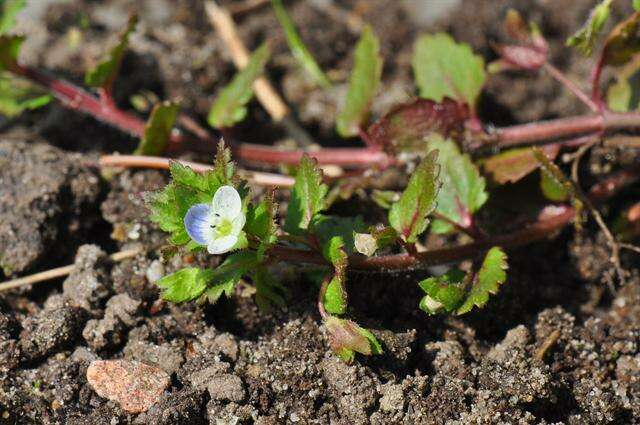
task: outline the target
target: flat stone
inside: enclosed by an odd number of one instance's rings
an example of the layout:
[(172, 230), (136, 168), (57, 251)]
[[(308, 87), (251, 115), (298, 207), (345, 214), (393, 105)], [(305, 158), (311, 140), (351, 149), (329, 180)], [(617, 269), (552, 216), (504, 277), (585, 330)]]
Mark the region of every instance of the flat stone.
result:
[(221, 374), (211, 378), (211, 380), (208, 385), (208, 390), (212, 399), (223, 401), (241, 402), (245, 397), (246, 393), (243, 382), (238, 376), (231, 374)]
[(170, 384), (170, 376), (161, 369), (135, 361), (117, 360), (99, 360), (91, 362), (87, 370), (87, 381), (94, 391), (100, 396), (119, 403), (123, 410), (132, 413), (139, 413), (147, 411), (151, 406), (158, 402), (163, 392)]

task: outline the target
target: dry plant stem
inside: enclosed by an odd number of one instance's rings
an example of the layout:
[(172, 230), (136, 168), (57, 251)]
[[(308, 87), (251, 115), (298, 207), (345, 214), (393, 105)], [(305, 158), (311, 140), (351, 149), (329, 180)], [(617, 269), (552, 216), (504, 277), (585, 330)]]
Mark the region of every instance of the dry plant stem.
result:
[[(100, 167), (148, 168), (168, 170), (171, 159), (162, 157), (134, 155), (108, 155), (100, 157), (99, 162)], [(240, 177), (256, 185), (261, 186), (288, 188), (293, 186), (295, 179), (288, 176), (272, 173), (254, 171), (238, 170)], [(214, 169), (211, 165), (189, 161), (177, 160), (177, 162), (190, 167), (197, 172), (203, 172)]]
[(545, 62), (544, 69), (555, 79), (563, 85), (569, 90), (593, 112), (599, 112), (599, 108), (593, 100), (571, 80), (559, 70), (554, 66), (548, 62)]
[[(44, 281), (66, 276), (73, 272), (75, 265), (68, 265), (23, 277), (0, 283), (0, 292)], [(116, 262), (135, 257), (141, 252), (141, 249), (131, 249), (114, 253), (109, 257)]]
[[(249, 61), (250, 54), (241, 39), (231, 16), (225, 9), (221, 7), (214, 1), (210, 0), (205, 2), (205, 10), (212, 24), (223, 41), (228, 48), (233, 61), (236, 67), (240, 69), (244, 68)], [(287, 106), (265, 77), (260, 77), (254, 83), (254, 88), (257, 98), (271, 116), (274, 121), (279, 122), (290, 112)]]
[(556, 329), (547, 337), (543, 343), (535, 353), (534, 358), (537, 360), (542, 361), (549, 350), (558, 340), (561, 335), (560, 331)]

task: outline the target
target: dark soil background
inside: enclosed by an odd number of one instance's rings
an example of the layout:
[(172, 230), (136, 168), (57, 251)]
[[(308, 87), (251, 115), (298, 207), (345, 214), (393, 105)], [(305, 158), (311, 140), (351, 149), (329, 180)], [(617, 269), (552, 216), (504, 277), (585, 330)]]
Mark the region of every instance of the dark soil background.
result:
[[(640, 423), (640, 285), (634, 256), (624, 257), (624, 265), (632, 274), (627, 285), (612, 293), (601, 280), (608, 271), (606, 242), (593, 225), (580, 234), (569, 228), (552, 240), (510, 252), (509, 280), (484, 310), (460, 317), (428, 317), (418, 309), (417, 276), (356, 274), (349, 277), (353, 315), (383, 341), (386, 354), (345, 365), (329, 351), (315, 306), (316, 288), (294, 275), (286, 279), (292, 295), (287, 309), (260, 313), (246, 285), (239, 285), (236, 297), (213, 305), (171, 305), (161, 302), (154, 281), (192, 261), (205, 263), (211, 259), (177, 256), (166, 262), (160, 260), (164, 237), (150, 222), (140, 194), (166, 184), (166, 172), (129, 171), (103, 176), (83, 164), (103, 153), (133, 151), (136, 141), (105, 125), (55, 104), (13, 120), (0, 119), (0, 265), (7, 278), (74, 262), (77, 270), (67, 278), (0, 295), (0, 423), (119, 424), (133, 423), (178, 424), (292, 423), (345, 424)], [(27, 36), (23, 60), (80, 83), (89, 61), (99, 55), (135, 9), (142, 19), (117, 82), (116, 98), (123, 108), (130, 108), (129, 96), (147, 90), (162, 98), (181, 98), (184, 110), (194, 117), (205, 117), (215, 93), (235, 72), (225, 48), (208, 24), (201, 0), (40, 1), (32, 0), (18, 26)], [(385, 62), (383, 87), (374, 111), (379, 114), (414, 94), (410, 65), (413, 40), (422, 31), (446, 30), (491, 60), (490, 42), (504, 40), (501, 21), (510, 6), (538, 23), (550, 41), (552, 62), (576, 80), (586, 82), (592, 62), (563, 47), (565, 38), (583, 22), (594, 2), (565, 0), (431, 1), (287, 1), (288, 10), (321, 67), (345, 80), (351, 66), (351, 50), (359, 35), (345, 24), (348, 10), (372, 24), (381, 41)], [(275, 49), (268, 74), (320, 145), (344, 145), (333, 132), (336, 102), (346, 91), (346, 82), (324, 92), (312, 88), (290, 55), (280, 29), (268, 5), (234, 17), (244, 40), (251, 49), (267, 38)], [(484, 119), (502, 125), (585, 112), (580, 103), (545, 75), (507, 74), (492, 77), (479, 109)], [(121, 358), (141, 361), (161, 368), (171, 375), (171, 383), (156, 405), (146, 412), (135, 416), (97, 395), (87, 383), (86, 370), (92, 360)], [(583, 162), (583, 184), (588, 185), (604, 173), (639, 162), (636, 152), (597, 148)], [(254, 101), (248, 120), (232, 135), (240, 140), (273, 144), (284, 137)], [(106, 253), (142, 246), (145, 254), (119, 263), (111, 262)], [(612, 201), (605, 212), (611, 216), (639, 192), (636, 186)], [(630, 2), (617, 2), (612, 15), (614, 22), (630, 11)], [(553, 333), (560, 333), (541, 361), (534, 355)], [(184, 157), (210, 163), (209, 154), (189, 154)], [(214, 391), (206, 388), (211, 379), (218, 383)]]

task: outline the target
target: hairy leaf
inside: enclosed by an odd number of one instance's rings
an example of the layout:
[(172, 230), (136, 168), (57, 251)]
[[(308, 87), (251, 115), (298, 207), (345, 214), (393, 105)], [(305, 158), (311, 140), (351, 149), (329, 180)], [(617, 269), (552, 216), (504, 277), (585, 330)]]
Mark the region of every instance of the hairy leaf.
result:
[(377, 354), (382, 354), (382, 347), (373, 334), (368, 330), (361, 327), (352, 321), (331, 316), (325, 320), (325, 324), (327, 331), (330, 345), (333, 351), (345, 362), (350, 363), (354, 360), (355, 352), (366, 355)]
[(17, 115), (26, 110), (33, 110), (48, 104), (53, 97), (45, 92), (45, 91), (25, 80), (14, 76), (11, 74), (0, 71), (0, 114), (10, 117)]
[(336, 127), (339, 135), (343, 137), (357, 136), (360, 128), (367, 123), (371, 103), (379, 87), (383, 61), (380, 55), (379, 41), (370, 27), (366, 26), (363, 31), (355, 50), (354, 64), (349, 81), (349, 88), (345, 104), (336, 119)]
[(275, 215), (277, 207), (274, 201), (274, 193), (269, 191), (260, 202), (255, 206), (250, 206), (248, 210), (246, 218), (245, 231), (250, 235), (257, 237), (260, 241), (259, 253), (261, 258), (266, 249), (277, 241), (277, 225), (275, 219)]
[(214, 271), (209, 269), (202, 269), (195, 267), (186, 267), (170, 275), (164, 277), (157, 281), (157, 285), (163, 289), (162, 298), (168, 301), (178, 303), (193, 300), (200, 297), (214, 277)]
[(16, 24), (16, 17), (26, 4), (26, 0), (0, 0), (0, 34), (4, 34), (13, 28)]
[[(486, 172), (490, 173), (495, 181), (500, 184), (511, 183), (515, 183), (538, 168), (540, 163), (536, 158), (532, 148), (514, 148), (490, 157), (483, 161), (482, 164)], [(559, 154), (559, 145), (552, 144), (541, 147), (541, 149), (548, 158), (552, 160)]]
[(457, 314), (463, 314), (468, 312), (475, 307), (482, 307), (487, 303), (489, 296), (497, 293), (499, 286), (506, 281), (507, 257), (500, 247), (493, 247), (487, 253), (481, 267), (475, 277), (465, 300), (457, 310)]
[(439, 103), (424, 99), (418, 99), (410, 103), (400, 105), (394, 108), (367, 129), (367, 135), (372, 143), (385, 147), (387, 151), (394, 153), (406, 152), (415, 153), (420, 153), (426, 150), (425, 138), (435, 132), (446, 136), (460, 134), (464, 127), (464, 122), (469, 116), (469, 110), (467, 106), (446, 98)]
[(101, 87), (110, 89), (119, 71), (121, 62), (128, 45), (130, 35), (134, 32), (138, 21), (137, 15), (133, 14), (129, 17), (127, 25), (120, 35), (118, 41), (96, 65), (85, 73), (85, 83), (90, 86), (95, 87)]
[(322, 182), (322, 173), (318, 168), (315, 161), (305, 154), (302, 158), (297, 172), (294, 186), (291, 192), (291, 200), (288, 207), (285, 220), (284, 229), (288, 232), (294, 234), (299, 234), (303, 231), (309, 228), (313, 216), (321, 211), (325, 208), (325, 199), (328, 189), (326, 185)]
[(327, 312), (333, 315), (341, 315), (346, 312), (347, 304), (347, 294), (344, 285), (345, 276), (343, 272), (337, 272), (330, 280), (323, 298), (323, 304)]
[(353, 254), (355, 250), (354, 234), (365, 231), (366, 227), (360, 216), (350, 217), (346, 217), (330, 216), (321, 214), (317, 214), (313, 219), (311, 223), (311, 228), (313, 232), (318, 238), (323, 245), (333, 237), (338, 237), (342, 240), (346, 254)]
[(179, 108), (179, 104), (172, 102), (166, 101), (159, 104), (155, 105), (145, 126), (144, 134), (134, 154), (143, 155), (159, 155), (163, 153), (169, 142), (172, 129), (178, 113)]
[(253, 91), (252, 86), (254, 82), (263, 72), (270, 55), (270, 50), (268, 44), (264, 43), (252, 54), (246, 67), (245, 67), (235, 75), (232, 81), (221, 91), (211, 107), (208, 117), (208, 121), (211, 126), (217, 128), (223, 128), (230, 127), (244, 119), (247, 113), (246, 106), (253, 96)]
[(293, 55), (300, 64), (319, 86), (323, 88), (329, 88), (331, 83), (303, 42), (296, 29), (292, 21), (286, 12), (281, 0), (270, 0), (277, 18), (284, 31), (287, 43)]
[(634, 12), (631, 16), (614, 27), (607, 37), (605, 41), (601, 59), (602, 65), (606, 65), (621, 66), (627, 63), (632, 59), (634, 55), (640, 51), (640, 12)]
[(432, 213), (436, 206), (436, 198), (438, 193), (439, 185), (437, 180), (439, 169), (437, 162), (438, 155), (437, 151), (431, 151), (422, 161), (413, 173), (407, 185), (398, 202), (393, 204), (389, 212), (389, 221), (392, 227), (409, 243), (415, 242), (420, 234), (425, 231), (429, 222), (427, 216)]
[(443, 310), (449, 313), (457, 310), (464, 298), (465, 294), (465, 284), (464, 280), (466, 275), (464, 271), (457, 269), (453, 269), (443, 275), (435, 277), (431, 277), (420, 282), (419, 285), (426, 294), (420, 301), (420, 308), (428, 314), (434, 314)]
[(566, 41), (567, 46), (575, 46), (584, 56), (590, 56), (592, 52), (597, 38), (608, 18), (610, 14), (610, 5), (612, 0), (603, 0), (602, 2), (592, 9), (591, 13), (588, 19), (580, 29), (570, 37)]
[(11, 71), (17, 70), (18, 66), (17, 61), (20, 48), (24, 40), (24, 36), (0, 35), (0, 71), (6, 70)]
[(465, 103), (473, 109), (484, 84), (486, 76), (483, 59), (479, 56), (474, 54), (468, 44), (458, 43), (446, 33), (439, 33), (432, 35), (422, 35), (415, 44), (412, 64), (416, 83), (419, 89), (420, 97), (440, 102), (446, 97), (456, 100), (460, 103)]
[[(468, 154), (462, 154), (455, 142), (450, 139), (444, 139), (441, 135), (433, 134), (429, 140), (429, 149), (439, 151), (437, 163), (440, 167), (439, 179), (442, 184), (437, 197), (437, 212), (451, 221), (465, 228), (471, 225), (472, 216), (486, 201), (488, 197), (485, 187), (485, 181), (472, 161)], [(453, 230), (453, 225), (443, 220), (435, 220), (432, 225), (432, 230), (437, 233), (443, 233)]]
[(240, 251), (228, 256), (222, 264), (215, 269), (205, 294), (210, 303), (215, 303), (223, 293), (228, 297), (232, 296), (235, 285), (239, 282), (243, 275), (249, 274), (251, 271), (255, 270), (259, 263), (256, 253), (252, 251)]
[[(533, 148), (536, 158), (540, 163), (541, 170), (546, 173), (546, 177), (549, 181), (548, 183), (553, 185), (553, 188), (547, 187), (547, 190), (551, 193), (545, 193), (545, 195), (549, 195), (571, 200), (572, 205), (576, 212), (576, 217), (580, 217), (585, 204), (581, 193), (576, 184), (566, 176), (559, 167), (545, 156), (539, 148)], [(580, 225), (579, 218), (575, 225)], [(543, 186), (543, 193), (545, 189)]]

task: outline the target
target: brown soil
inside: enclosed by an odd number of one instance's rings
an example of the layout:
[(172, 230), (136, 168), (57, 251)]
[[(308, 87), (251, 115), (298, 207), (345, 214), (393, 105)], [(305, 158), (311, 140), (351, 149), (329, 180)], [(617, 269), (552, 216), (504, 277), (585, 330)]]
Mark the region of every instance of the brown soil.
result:
[[(0, 138), (0, 264), (6, 276), (29, 273), (74, 261), (78, 268), (68, 278), (0, 295), (0, 423), (116, 424), (324, 423), (347, 424), (640, 423), (640, 282), (634, 256), (624, 256), (624, 265), (633, 272), (627, 284), (612, 295), (600, 278), (608, 272), (606, 241), (591, 224), (582, 234), (568, 228), (554, 239), (510, 252), (509, 281), (483, 310), (460, 317), (428, 317), (417, 308), (418, 290), (414, 284), (422, 274), (350, 274), (351, 310), (359, 322), (373, 330), (385, 347), (385, 354), (346, 365), (330, 353), (315, 305), (316, 289), (297, 274), (282, 270), (292, 295), (286, 309), (265, 313), (258, 310), (248, 288), (240, 285), (235, 298), (208, 305), (162, 303), (153, 281), (191, 261), (213, 264), (211, 259), (176, 256), (161, 262), (165, 235), (148, 221), (141, 194), (167, 183), (167, 174), (155, 171), (129, 171), (102, 177), (83, 164), (100, 153), (132, 151), (136, 141), (91, 119), (52, 104), (6, 125)], [(19, 25), (28, 34), (25, 61), (79, 81), (88, 61), (122, 25), (130, 9), (138, 9), (142, 23), (124, 63), (116, 94), (120, 105), (129, 108), (128, 96), (149, 89), (162, 98), (181, 98), (186, 112), (203, 118), (216, 91), (234, 75), (226, 51), (208, 25), (200, 0), (113, 1), (75, 1), (38, 6)], [(489, 42), (504, 39), (498, 24), (510, 5), (538, 22), (549, 37), (556, 65), (578, 79), (588, 75), (589, 63), (563, 48), (563, 41), (587, 15), (591, 1), (530, 2), (525, 0), (465, 1), (433, 23), (421, 26), (411, 19), (400, 1), (334, 1), (341, 7), (360, 11), (381, 39), (385, 60), (384, 91), (376, 112), (407, 99), (413, 90), (410, 67), (412, 40), (423, 30), (447, 30), (491, 59)], [(251, 48), (265, 38), (272, 40), (275, 53), (269, 75), (321, 145), (341, 144), (333, 130), (334, 100), (347, 86), (339, 85), (329, 94), (309, 87), (290, 55), (270, 8), (262, 7), (237, 18), (243, 38)], [(481, 116), (500, 124), (566, 115), (583, 111), (584, 107), (545, 76), (507, 75), (493, 77), (481, 104)], [(135, 416), (97, 395), (86, 382), (86, 369), (92, 360), (122, 358), (157, 365), (172, 376), (169, 388), (149, 411)], [(350, 50), (358, 36), (312, 1), (286, 3), (303, 36), (323, 67), (345, 76), (351, 65)], [(599, 149), (584, 162), (585, 181), (616, 168), (638, 163), (636, 154)], [(273, 130), (264, 112), (254, 102), (249, 119), (233, 136), (266, 143), (276, 141), (283, 135)], [(78, 48), (70, 49), (67, 35), (83, 15), (90, 23)], [(131, 260), (113, 264), (105, 252), (141, 246), (144, 253)], [(638, 192), (633, 190), (614, 200), (607, 212), (612, 215)], [(501, 190), (502, 198), (529, 186), (527, 181), (513, 191)], [(616, 5), (614, 20), (629, 11)], [(558, 338), (543, 352), (539, 351), (554, 335)], [(218, 383), (213, 391), (206, 389), (211, 379)]]

